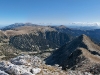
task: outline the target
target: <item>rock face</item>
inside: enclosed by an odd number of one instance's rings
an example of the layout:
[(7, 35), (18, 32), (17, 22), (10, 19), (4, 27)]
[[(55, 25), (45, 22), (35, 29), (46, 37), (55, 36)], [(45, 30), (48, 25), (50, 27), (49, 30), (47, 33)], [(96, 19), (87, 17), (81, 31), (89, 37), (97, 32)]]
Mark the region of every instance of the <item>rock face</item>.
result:
[(57, 50), (53, 52), (53, 54), (46, 59), (45, 59), (47, 64), (52, 64), (50, 65), (58, 64), (63, 67), (63, 69), (69, 68), (75, 70), (82, 70), (84, 71), (89, 70), (90, 67), (94, 67), (93, 66), (96, 68), (94, 65), (99, 64), (100, 62), (100, 47), (92, 42), (90, 38), (87, 36), (83, 34), (83, 35), (80, 36), (68, 43), (64, 45), (60, 48)]
[(32, 51), (37, 50), (46, 50), (50, 48), (51, 49), (55, 49), (59, 47), (60, 46), (61, 46), (72, 39), (72, 37), (65, 33), (60, 33), (53, 31), (54, 32), (49, 32), (41, 33), (43, 32), (38, 32), (37, 35), (32, 34), (24, 35), (18, 35), (10, 38), (9, 44), (10, 43), (11, 44), (16, 48), (23, 50), (31, 51), (34, 50)]
[(24, 50), (28, 51), (32, 51), (45, 50), (50, 48), (53, 49), (57, 48), (58, 46), (52, 42), (42, 38), (35, 35), (29, 34), (31, 35), (21, 35), (12, 37), (9, 42), (10, 42), (10, 44), (14, 46), (14, 47), (18, 49), (22, 50), (26, 51)]

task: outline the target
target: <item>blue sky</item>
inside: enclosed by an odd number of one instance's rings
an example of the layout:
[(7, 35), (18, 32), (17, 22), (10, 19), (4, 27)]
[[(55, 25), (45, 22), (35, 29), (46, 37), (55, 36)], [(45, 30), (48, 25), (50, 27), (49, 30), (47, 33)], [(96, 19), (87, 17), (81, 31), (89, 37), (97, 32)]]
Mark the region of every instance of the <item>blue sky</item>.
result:
[(38, 24), (42, 23), (40, 24), (64, 24), (76, 22), (87, 22), (91, 23), (94, 22), (98, 22), (99, 24), (100, 20), (100, 0), (0, 0), (0, 25), (5, 25), (15, 23), (24, 23), (29, 22)]

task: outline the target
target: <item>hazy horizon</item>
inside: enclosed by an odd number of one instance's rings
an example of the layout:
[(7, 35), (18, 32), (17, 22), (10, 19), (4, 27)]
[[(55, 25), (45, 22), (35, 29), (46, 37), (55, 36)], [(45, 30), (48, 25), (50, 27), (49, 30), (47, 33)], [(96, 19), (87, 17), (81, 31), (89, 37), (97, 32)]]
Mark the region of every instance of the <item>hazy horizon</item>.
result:
[[(75, 23), (76, 22), (72, 23), (62, 24), (48, 24), (50, 23), (44, 24), (46, 23), (42, 24), (43, 23), (36, 24), (36, 25), (49, 26), (47, 25), (54, 26), (58, 26), (62, 25), (70, 27), (75, 27), (73, 26), (77, 27), (78, 25), (78, 27), (82, 26), (80, 27), (85, 26), (87, 27), (90, 26), (100, 27), (100, 24), (98, 23), (84, 23), (86, 22), (82, 23), (81, 22)], [(12, 25), (17, 23), (13, 23), (11, 24), (0, 25), (1, 28), (7, 26)], [(25, 23), (18, 23), (19, 24), (27, 24), (29, 22)], [(35, 23), (30, 23), (33, 24)]]

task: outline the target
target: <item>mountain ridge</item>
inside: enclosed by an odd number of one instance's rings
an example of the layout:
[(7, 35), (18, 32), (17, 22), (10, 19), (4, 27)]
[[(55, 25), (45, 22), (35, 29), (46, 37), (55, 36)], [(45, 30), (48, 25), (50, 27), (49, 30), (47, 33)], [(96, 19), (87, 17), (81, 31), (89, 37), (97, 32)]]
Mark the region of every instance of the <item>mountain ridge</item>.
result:
[[(49, 26), (51, 25), (47, 26), (40, 25), (28, 23), (23, 24), (25, 23), (15, 23), (17, 24), (13, 24), (7, 27), (2, 28), (2, 32), (8, 36), (11, 36), (24, 34), (33, 33), (37, 33), (37, 31), (45, 32), (46, 31), (55, 31), (64, 33), (69, 34), (74, 37), (80, 36), (80, 35), (84, 34), (90, 37), (91, 37), (91, 40), (92, 38), (94, 42), (99, 43), (100, 43), (100, 38), (99, 40), (100, 35), (99, 32), (100, 34), (100, 29), (83, 30), (74, 28), (71, 28), (67, 26), (62, 25), (56, 26)], [(9, 28), (10, 26), (10, 30)]]
[[(75, 69), (79, 70), (79, 68), (84, 68), (83, 70), (88, 68), (94, 65), (94, 64), (98, 64), (100, 63), (99, 59), (100, 61), (100, 46), (97, 45), (92, 42), (90, 38), (83, 34), (83, 35), (80, 36), (75, 39), (64, 45), (60, 48), (58, 50), (54, 51), (52, 55), (45, 59), (46, 63), (50, 65), (53, 65), (58, 64), (64, 68), (62, 69), (71, 69), (75, 70)], [(93, 62), (93, 61), (97, 61), (98, 62)], [(91, 45), (88, 45), (89, 43)], [(85, 68), (84, 66), (85, 64)], [(88, 41), (88, 44), (87, 43)]]

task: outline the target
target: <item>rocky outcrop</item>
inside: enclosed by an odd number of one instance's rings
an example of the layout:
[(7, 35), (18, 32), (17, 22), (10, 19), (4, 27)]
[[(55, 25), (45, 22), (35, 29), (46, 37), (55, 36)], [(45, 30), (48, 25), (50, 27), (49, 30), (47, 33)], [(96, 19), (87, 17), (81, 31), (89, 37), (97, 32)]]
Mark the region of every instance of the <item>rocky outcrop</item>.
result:
[[(26, 55), (22, 55), (20, 56), (19, 56), (10, 60), (10, 62), (8, 61), (4, 61), (0, 62), (0, 75), (2, 74), (3, 75), (13, 75), (11, 74), (16, 75), (35, 75), (39, 73), (42, 73), (40, 75), (43, 73), (45, 73), (45, 75), (49, 73), (49, 70), (47, 69), (51, 69), (49, 68), (53, 69), (53, 67), (45, 66), (47, 65), (43, 64), (41, 59), (35, 56), (31, 57), (33, 56)], [(45, 72), (42, 72), (43, 71)]]
[(43, 62), (45, 61), (43, 61), (39, 58), (36, 56), (23, 55), (19, 55), (21, 56), (18, 56), (14, 58), (13, 58), (9, 61), (1, 61), (0, 64), (0, 75), (93, 75), (90, 73), (86, 72), (76, 71), (68, 70), (67, 72), (60, 69), (62, 68), (57, 66), (60, 66), (58, 65), (53, 66), (47, 65)]
[(40, 58), (36, 57), (32, 57), (28, 55), (23, 55), (19, 56), (10, 60), (10, 62), (8, 61), (4, 61), (0, 62), (0, 67), (1, 73), (5, 72), (3, 73), (6, 75), (7, 72), (7, 75), (11, 74), (9, 75), (13, 74), (14, 75), (34, 75), (40, 72), (41, 70), (39, 67), (42, 62)]
[(41, 59), (35, 56), (36, 57), (32, 57), (28, 55), (23, 55), (19, 56), (10, 60), (10, 62), (8, 61), (4, 61), (0, 62), (0, 69), (2, 74), (5, 70), (6, 73), (5, 74), (7, 73), (7, 75), (11, 74), (16, 75), (21, 75), (19, 74), (23, 75), (27, 75), (25, 74), (30, 75), (34, 75), (40, 72), (42, 70), (38, 67), (40, 66), (42, 62)]

